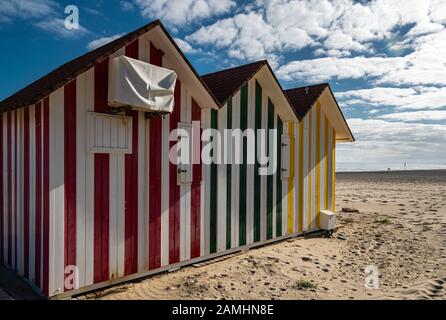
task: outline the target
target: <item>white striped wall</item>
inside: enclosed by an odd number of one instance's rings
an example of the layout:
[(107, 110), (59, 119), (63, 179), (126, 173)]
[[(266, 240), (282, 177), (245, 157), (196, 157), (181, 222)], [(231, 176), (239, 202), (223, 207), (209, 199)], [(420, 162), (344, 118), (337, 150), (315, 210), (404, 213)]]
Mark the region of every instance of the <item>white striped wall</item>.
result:
[[(238, 220), (239, 222), (239, 203), (240, 187), (239, 183), (240, 179), (240, 165), (232, 164), (232, 187), (231, 202), (232, 206), (231, 225), (231, 242), (232, 248), (238, 247), (239, 239)], [(240, 102), (240, 90), (233, 96), (232, 107), (232, 128), (240, 128), (240, 114), (239, 110)]]

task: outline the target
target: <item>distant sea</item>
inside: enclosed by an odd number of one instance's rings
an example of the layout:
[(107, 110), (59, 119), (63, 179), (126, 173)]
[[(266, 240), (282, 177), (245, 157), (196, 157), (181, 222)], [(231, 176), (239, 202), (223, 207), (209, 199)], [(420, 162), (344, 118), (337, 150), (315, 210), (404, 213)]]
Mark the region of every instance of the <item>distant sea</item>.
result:
[(352, 163), (337, 163), (336, 168), (336, 172), (369, 172), (392, 171), (401, 171), (424, 170), (446, 170), (446, 164), (414, 164), (408, 163), (404, 169), (404, 164), (390, 164), (386, 165), (380, 164), (374, 164)]
[(380, 171), (372, 171), (350, 172), (337, 172), (336, 176), (338, 180), (373, 181), (396, 181), (401, 182), (424, 183), (446, 183), (446, 169), (433, 169), (429, 170), (402, 170)]

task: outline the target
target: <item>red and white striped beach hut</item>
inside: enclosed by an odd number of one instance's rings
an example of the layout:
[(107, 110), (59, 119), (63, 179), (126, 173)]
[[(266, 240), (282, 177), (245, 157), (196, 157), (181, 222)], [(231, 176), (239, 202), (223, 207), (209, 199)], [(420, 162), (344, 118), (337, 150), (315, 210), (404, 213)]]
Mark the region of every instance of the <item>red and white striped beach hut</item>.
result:
[[(327, 83), (283, 91), (267, 61), (263, 61), (225, 70), (200, 77), (158, 20), (135, 31), (63, 65), (0, 103), (0, 261), (26, 279), (35, 290), (47, 297), (60, 298), (171, 269), (247, 248), (319, 230), (318, 214), (322, 209), (335, 210), (335, 141), (353, 141), (353, 137)], [(278, 129), (276, 155), (279, 169), (272, 175), (259, 175), (258, 170), (262, 165), (257, 161), (253, 164), (195, 163), (185, 168), (189, 178), (180, 178), (184, 168), (169, 161), (169, 149), (175, 142), (169, 140), (170, 131), (179, 127), (189, 129), (193, 121), (200, 121), (202, 129), (213, 128), (223, 133), (226, 128)], [(173, 111), (168, 114), (157, 114), (125, 108), (118, 113), (108, 103), (110, 62), (121, 55), (173, 70), (178, 77), (175, 85)], [(242, 141), (245, 159), (252, 147)], [(200, 150), (206, 148), (206, 142), (198, 143)]]

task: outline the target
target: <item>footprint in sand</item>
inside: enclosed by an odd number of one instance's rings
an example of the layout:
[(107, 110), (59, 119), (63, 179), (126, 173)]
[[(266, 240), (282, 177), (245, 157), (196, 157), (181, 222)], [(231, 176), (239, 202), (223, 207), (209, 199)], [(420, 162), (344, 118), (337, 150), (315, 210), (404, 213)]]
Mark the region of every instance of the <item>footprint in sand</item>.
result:
[(436, 280), (429, 281), (425, 288), (424, 287), (423, 293), (427, 294), (428, 297), (434, 299), (443, 299), (446, 295), (446, 293), (444, 285), (445, 281), (442, 279), (434, 279)]

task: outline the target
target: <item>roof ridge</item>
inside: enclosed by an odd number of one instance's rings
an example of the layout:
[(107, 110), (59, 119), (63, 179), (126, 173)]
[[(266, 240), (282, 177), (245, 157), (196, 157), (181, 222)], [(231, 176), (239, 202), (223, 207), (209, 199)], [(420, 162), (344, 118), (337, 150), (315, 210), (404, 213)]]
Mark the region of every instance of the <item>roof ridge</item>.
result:
[(265, 59), (261, 60), (260, 60), (237, 66), (224, 69), (201, 75), (202, 78), (205, 77), (233, 70), (239, 68), (247, 67), (258, 64), (262, 64), (262, 65), (267, 63), (267, 60)]
[[(243, 65), (222, 70), (205, 75), (202, 76), (202, 77), (216, 97), (218, 98), (221, 105), (222, 106), (248, 81), (254, 77), (260, 70), (266, 66), (268, 69), (283, 96), (298, 119), (300, 118), (295, 111), (288, 96), (283, 89), (267, 59), (264, 59)], [(231, 79), (227, 79), (229, 75)]]
[(309, 111), (319, 98), (325, 89), (330, 87), (328, 83), (319, 83), (321, 84), (309, 85), (301, 87), (291, 88), (284, 91), (288, 98), (295, 112), (299, 115), (300, 119), (303, 119)]
[(327, 86), (329, 86), (329, 83), (327, 82), (323, 82), (323, 83), (308, 85), (303, 86), (299, 87), (290, 88), (288, 89), (284, 89), (285, 93), (287, 91), (297, 90), (299, 89), (303, 89), (307, 87), (308, 87), (312, 88), (310, 87), (324, 86), (322, 85)]
[(202, 76), (201, 77), (208, 87), (217, 98), (221, 106), (225, 104), (229, 98), (235, 94), (245, 82), (249, 81), (261, 68), (268, 64), (267, 59), (258, 61), (235, 67), (225, 69)]

